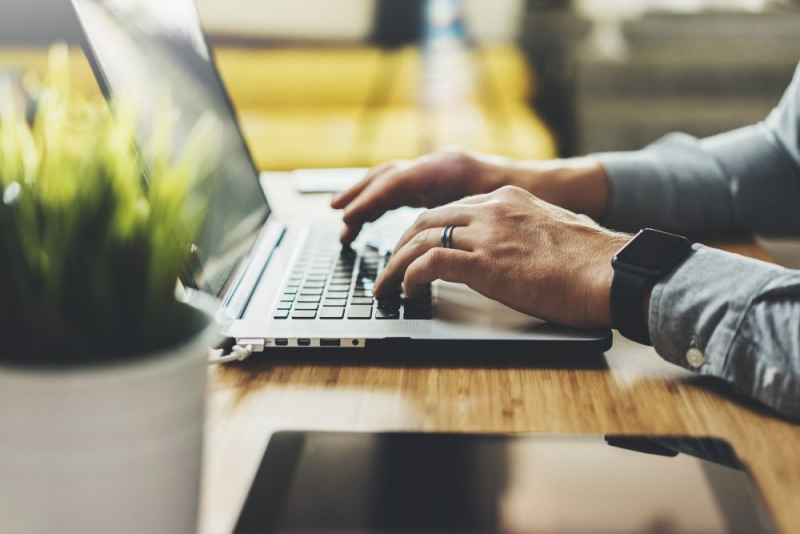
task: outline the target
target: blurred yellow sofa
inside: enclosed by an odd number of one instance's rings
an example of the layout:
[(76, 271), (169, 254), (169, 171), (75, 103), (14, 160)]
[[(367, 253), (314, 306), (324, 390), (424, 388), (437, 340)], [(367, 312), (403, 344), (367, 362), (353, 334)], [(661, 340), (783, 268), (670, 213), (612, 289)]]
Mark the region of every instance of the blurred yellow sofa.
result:
[(218, 64), (235, 103), (248, 137), (254, 140), (253, 151), (260, 167), (276, 170), (306, 167), (372, 166), (386, 160), (412, 158), (442, 146), (456, 144), (477, 150), (520, 158), (543, 159), (556, 157), (555, 141), (547, 128), (528, 106), (534, 89), (533, 79), (521, 52), (513, 45), (495, 45), (476, 49), (472, 53), (478, 76), (477, 97), (468, 107), (430, 109), (422, 106), (420, 96), (422, 60), (416, 46), (390, 51), (367, 47), (325, 49), (313, 48), (223, 48), (217, 51)]
[[(520, 51), (514, 46), (496, 45), (473, 50), (470, 55), (477, 74), (475, 96), (467, 105), (431, 109), (420, 103), (422, 60), (416, 46), (390, 51), (364, 46), (340, 47), (216, 47), (217, 62), (238, 113), (258, 166), (262, 169), (279, 171), (301, 168), (371, 166), (386, 160), (412, 158), (444, 145), (456, 144), (477, 150), (520, 158), (541, 159), (555, 157), (556, 148), (552, 135), (528, 105), (534, 89), (533, 78)], [(15, 66), (44, 73), (47, 54), (41, 50), (0, 50), (0, 67)], [(76, 87), (89, 96), (100, 98), (89, 65), (79, 50), (72, 50), (72, 69)]]

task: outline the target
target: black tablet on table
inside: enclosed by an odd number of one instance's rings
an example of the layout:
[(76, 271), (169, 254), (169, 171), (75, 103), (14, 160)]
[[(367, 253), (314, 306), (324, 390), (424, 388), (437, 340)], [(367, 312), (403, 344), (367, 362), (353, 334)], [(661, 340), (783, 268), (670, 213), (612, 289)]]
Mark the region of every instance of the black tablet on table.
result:
[(386, 433), (281, 432), (272, 437), (236, 526), (236, 534), (277, 533), (433, 533), (542, 533), (553, 534), (614, 533), (748, 533), (775, 532), (756, 489), (732, 448), (724, 441), (706, 438), (673, 438), (608, 436), (570, 437), (565, 436)]

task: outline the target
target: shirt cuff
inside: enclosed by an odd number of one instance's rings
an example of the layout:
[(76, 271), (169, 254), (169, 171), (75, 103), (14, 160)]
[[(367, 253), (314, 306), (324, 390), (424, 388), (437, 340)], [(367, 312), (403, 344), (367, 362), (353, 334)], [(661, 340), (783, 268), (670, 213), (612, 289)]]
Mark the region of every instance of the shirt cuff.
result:
[(691, 255), (671, 273), (657, 284), (651, 294), (649, 313), (649, 332), (655, 349), (662, 358), (699, 374), (716, 376), (732, 381), (731, 370), (728, 360), (734, 340), (753, 300), (767, 284), (782, 272), (781, 267), (695, 244)]

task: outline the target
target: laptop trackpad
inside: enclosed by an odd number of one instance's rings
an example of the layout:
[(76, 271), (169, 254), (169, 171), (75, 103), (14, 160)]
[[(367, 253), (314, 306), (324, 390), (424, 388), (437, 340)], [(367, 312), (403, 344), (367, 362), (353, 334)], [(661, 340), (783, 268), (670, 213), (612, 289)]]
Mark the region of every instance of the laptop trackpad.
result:
[(496, 301), (484, 296), (464, 285), (445, 282), (436, 282), (437, 298), (436, 309), (437, 319), (447, 322), (479, 326), (502, 330), (518, 330), (543, 324), (544, 322), (512, 309)]

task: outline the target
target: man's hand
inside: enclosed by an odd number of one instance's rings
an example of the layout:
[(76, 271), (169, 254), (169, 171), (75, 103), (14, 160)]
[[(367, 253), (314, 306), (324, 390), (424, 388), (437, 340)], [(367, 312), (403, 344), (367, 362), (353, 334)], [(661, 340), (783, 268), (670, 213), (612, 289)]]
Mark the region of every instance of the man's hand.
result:
[(608, 200), (608, 184), (604, 169), (599, 163), (590, 158), (544, 161), (516, 161), (508, 158), (482, 155), (457, 148), (447, 148), (413, 160), (389, 162), (373, 169), (362, 182), (333, 199), (332, 208), (345, 210), (343, 217), (346, 227), (341, 237), (343, 244), (349, 244), (356, 238), (364, 223), (375, 221), (388, 211), (404, 206), (433, 208), (472, 195), (485, 194), (507, 185), (521, 187), (546, 201), (598, 219), (604, 214)]
[(502, 185), (502, 176), (507, 160), (475, 154), (462, 149), (450, 147), (410, 161), (394, 161), (383, 164), (370, 171), (364, 180), (349, 190), (333, 198), (332, 208), (344, 210), (343, 219), (346, 226), (341, 238), (344, 244), (348, 244), (356, 238), (363, 224), (375, 221), (388, 211), (405, 206), (430, 208), (443, 205), (470, 195), (489, 192)]
[[(438, 279), (465, 284), (482, 294), (517, 310), (552, 322), (575, 327), (611, 327), (610, 291), (613, 275), (610, 259), (631, 237), (611, 232), (598, 226), (589, 218), (552, 205), (519, 188), (504, 187), (493, 193), (475, 196), (425, 212), (400, 240), (391, 259), (379, 278), (373, 291), (379, 296), (402, 281), (407, 295), (414, 296), (419, 288)], [(448, 226), (455, 226), (451, 249), (441, 248), (442, 230)]]

